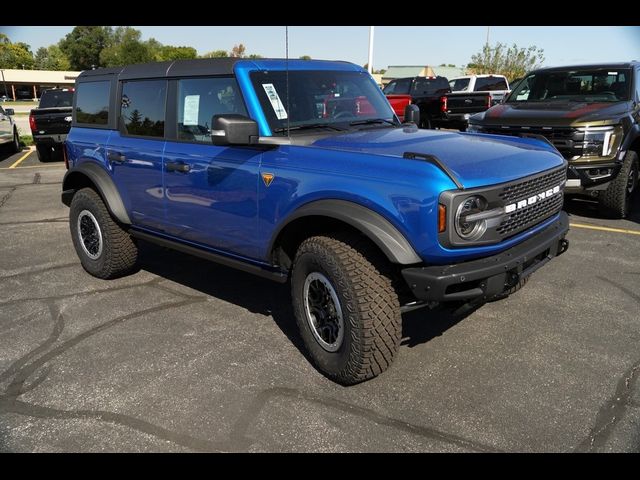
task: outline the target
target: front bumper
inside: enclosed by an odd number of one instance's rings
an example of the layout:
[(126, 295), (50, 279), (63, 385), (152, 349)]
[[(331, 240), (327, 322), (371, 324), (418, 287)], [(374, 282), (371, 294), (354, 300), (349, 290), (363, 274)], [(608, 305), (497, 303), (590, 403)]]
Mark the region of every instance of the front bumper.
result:
[(487, 300), (515, 286), (519, 280), (527, 277), (554, 257), (564, 253), (568, 247), (568, 241), (564, 238), (569, 229), (569, 221), (566, 212), (561, 212), (558, 220), (538, 234), (511, 248), (496, 255), (457, 264), (408, 268), (402, 270), (402, 274), (409, 287), (417, 299), (425, 301), (435, 301), (439, 302), (458, 301)]
[(616, 178), (622, 166), (621, 162), (609, 162), (607, 163), (588, 165), (569, 165), (567, 172), (567, 182), (565, 188), (565, 193), (581, 193), (592, 190), (603, 190), (607, 188), (610, 182)]

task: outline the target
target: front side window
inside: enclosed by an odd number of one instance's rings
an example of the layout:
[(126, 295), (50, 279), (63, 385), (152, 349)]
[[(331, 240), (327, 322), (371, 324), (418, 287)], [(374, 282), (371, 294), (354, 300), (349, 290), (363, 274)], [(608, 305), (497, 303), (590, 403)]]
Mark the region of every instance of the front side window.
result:
[(344, 130), (370, 123), (392, 124), (395, 117), (388, 101), (367, 72), (335, 71), (289, 71), (288, 75), (283, 71), (257, 71), (251, 73), (252, 83), (272, 132), (286, 134), (286, 129), (297, 130), (314, 127), (335, 130)]
[(211, 143), (211, 125), (213, 115), (233, 114), (248, 115), (235, 78), (229, 77), (219, 78), (202, 78), (184, 79), (178, 81), (177, 127), (178, 139), (203, 143)]
[(121, 105), (121, 118), (126, 134), (130, 135), (156, 137), (163, 138), (164, 133), (166, 91), (167, 82), (163, 80), (145, 80), (143, 81), (132, 81), (123, 83)]
[(516, 101), (537, 101), (592, 102), (608, 102), (627, 101), (630, 96), (630, 69), (601, 68), (593, 70), (582, 70), (538, 72), (528, 76), (516, 86), (509, 98), (509, 103)]
[(108, 125), (109, 115), (110, 81), (98, 81), (96, 82), (84, 82), (79, 84), (76, 90), (77, 100), (76, 99), (75, 118), (77, 123), (92, 125)]

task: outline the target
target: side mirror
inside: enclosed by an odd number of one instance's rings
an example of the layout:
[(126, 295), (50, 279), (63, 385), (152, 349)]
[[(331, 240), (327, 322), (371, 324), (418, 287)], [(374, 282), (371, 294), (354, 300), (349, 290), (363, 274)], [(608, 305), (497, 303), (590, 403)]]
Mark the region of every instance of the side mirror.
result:
[(214, 115), (212, 118), (212, 143), (216, 145), (250, 145), (258, 143), (259, 134), (257, 122), (245, 116), (236, 114), (226, 114), (224, 115)]
[(5, 109), (4, 110), (6, 115), (11, 116), (15, 115), (14, 109), (12, 108), (7, 108)]
[(413, 104), (410, 104), (406, 106), (404, 114), (404, 123), (413, 123), (418, 125), (420, 121), (420, 110), (418, 106)]

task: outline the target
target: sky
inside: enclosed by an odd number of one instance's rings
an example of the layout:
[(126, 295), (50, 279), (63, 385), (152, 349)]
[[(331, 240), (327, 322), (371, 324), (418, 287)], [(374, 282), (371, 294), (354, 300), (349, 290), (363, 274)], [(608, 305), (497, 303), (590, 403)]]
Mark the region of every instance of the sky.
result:
[[(563, 26), (490, 26), (429, 27), (425, 26), (376, 26), (374, 32), (373, 69), (386, 68), (390, 65), (439, 65), (443, 63), (463, 66), (470, 62), (471, 55), (479, 51), (489, 35), (489, 43), (501, 42), (526, 47), (533, 45), (543, 49), (545, 57), (544, 66), (636, 60), (640, 60), (640, 27), (624, 26), (603, 27)], [(285, 57), (285, 28), (274, 26), (187, 26), (133, 26), (141, 31), (143, 40), (154, 38), (164, 44), (195, 47), (199, 54), (214, 50), (230, 50), (235, 44), (244, 43), (247, 54), (254, 53), (267, 57)], [(369, 26), (289, 26), (289, 57), (294, 58), (305, 55), (321, 59), (344, 60), (363, 65), (368, 60)], [(73, 26), (16, 26), (0, 28), (13, 42), (24, 42), (30, 45), (34, 53), (40, 47), (55, 43), (72, 30)]]

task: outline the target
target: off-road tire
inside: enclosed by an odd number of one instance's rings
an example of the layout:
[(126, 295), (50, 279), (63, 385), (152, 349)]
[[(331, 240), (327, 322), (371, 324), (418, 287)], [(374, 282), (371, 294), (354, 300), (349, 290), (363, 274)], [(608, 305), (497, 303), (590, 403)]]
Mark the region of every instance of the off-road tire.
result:
[(13, 139), (9, 147), (9, 151), (14, 154), (20, 151), (21, 150), (20, 145), (20, 141), (18, 133), (16, 129), (14, 127), (13, 135)]
[[(306, 239), (299, 247), (294, 260), (291, 278), (292, 302), (297, 323), (306, 348), (315, 366), (329, 378), (344, 385), (351, 385), (373, 378), (385, 371), (391, 364), (398, 350), (401, 338), (401, 316), (398, 297), (392, 285), (392, 280), (387, 272), (388, 260), (364, 238), (350, 233), (339, 233), (329, 236), (317, 236)], [(336, 293), (343, 313), (344, 333), (342, 342), (337, 351), (330, 352), (323, 348), (314, 336), (306, 316), (303, 291), (307, 275), (317, 271), (328, 279)]]
[(52, 154), (53, 153), (51, 148), (43, 145), (36, 145), (36, 151), (38, 158), (40, 162), (51, 162), (53, 157)]
[[(625, 155), (622, 167), (614, 180), (609, 185), (607, 189), (601, 192), (599, 199), (599, 206), (601, 213), (609, 217), (618, 219), (626, 217), (629, 212), (633, 194), (638, 185), (639, 160), (636, 152), (629, 150)], [(631, 194), (628, 190), (628, 185), (630, 174), (634, 175), (634, 183)]]
[[(128, 233), (112, 218), (103, 201), (96, 191), (90, 188), (83, 188), (74, 194), (70, 208), (70, 229), (73, 243), (84, 269), (93, 276), (104, 279), (116, 278), (132, 272), (137, 264), (138, 250), (134, 241)], [(101, 234), (102, 248), (99, 256), (93, 259), (84, 251), (78, 233), (78, 216), (84, 211), (90, 212), (97, 221)]]

